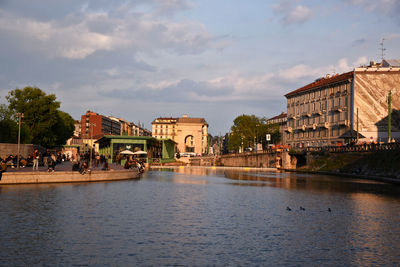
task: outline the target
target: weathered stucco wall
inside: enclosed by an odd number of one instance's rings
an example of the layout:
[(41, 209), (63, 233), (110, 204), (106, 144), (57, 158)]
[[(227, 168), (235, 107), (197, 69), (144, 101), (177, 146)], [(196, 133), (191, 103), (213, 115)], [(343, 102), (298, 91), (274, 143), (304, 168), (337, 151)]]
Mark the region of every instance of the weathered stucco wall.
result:
[(388, 68), (382, 69), (375, 71), (355, 71), (354, 88), (354, 117), (353, 126), (356, 131), (357, 125), (357, 107), (358, 109), (359, 132), (365, 136), (366, 140), (370, 140), (371, 136), (374, 140), (383, 141), (387, 138), (388, 120), (388, 96), (389, 90), (391, 90), (392, 96), (392, 130), (392, 137), (400, 138), (400, 70), (394, 71)]

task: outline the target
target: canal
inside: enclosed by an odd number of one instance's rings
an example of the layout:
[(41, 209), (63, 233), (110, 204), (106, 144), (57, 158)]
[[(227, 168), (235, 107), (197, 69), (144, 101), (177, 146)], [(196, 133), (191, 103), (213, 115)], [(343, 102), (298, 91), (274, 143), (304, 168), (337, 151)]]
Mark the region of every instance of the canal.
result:
[(221, 171), (196, 168), (184, 169), (149, 171), (139, 180), (98, 183), (0, 186), (0, 266), (63, 266), (156, 266), (163, 265), (194, 266), (225, 265), (260, 266), (335, 266), (398, 265), (400, 261), (400, 187), (378, 182), (337, 177), (287, 173), (260, 173), (241, 171)]

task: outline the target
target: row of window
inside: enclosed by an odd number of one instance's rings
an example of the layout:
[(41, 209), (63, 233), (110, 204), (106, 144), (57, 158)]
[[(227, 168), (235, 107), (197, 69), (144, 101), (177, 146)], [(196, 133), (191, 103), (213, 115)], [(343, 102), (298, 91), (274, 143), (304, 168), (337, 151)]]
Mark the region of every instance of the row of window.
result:
[(325, 137), (336, 138), (343, 134), (346, 130), (348, 128), (344, 127), (333, 127), (329, 129), (323, 128), (319, 128), (316, 130), (309, 130), (291, 133), (287, 133), (286, 136), (286, 140), (295, 140), (305, 138), (323, 138)]
[(312, 91), (310, 92), (297, 97), (289, 98), (288, 100), (288, 104), (292, 105), (300, 102), (304, 102), (308, 100), (313, 100), (317, 98), (324, 97), (334, 94), (341, 94), (349, 92), (350, 88), (350, 83), (346, 83), (346, 84), (337, 85), (333, 87), (321, 89), (317, 89), (316, 91)]
[(322, 101), (303, 104), (301, 104), (298, 106), (289, 106), (288, 104), (287, 111), (288, 109), (288, 114), (292, 115), (293, 114), (298, 115), (304, 113), (311, 113), (317, 111), (321, 111), (326, 110), (333, 109), (337, 107), (347, 107), (349, 100), (348, 102), (348, 97), (347, 95), (345, 96), (341, 96), (333, 98), (328, 100), (328, 99)]
[(175, 125), (174, 124), (172, 125), (159, 124), (155, 124), (154, 127), (155, 128), (166, 128), (166, 129), (170, 128), (175, 129)]
[(318, 115), (314, 115), (310, 117), (300, 117), (300, 119), (294, 120), (289, 120), (287, 124), (288, 124), (289, 127), (299, 127), (303, 125), (309, 125), (323, 123), (327, 122), (332, 123), (336, 123), (344, 120), (348, 120), (348, 110), (341, 112), (334, 112), (332, 111), (328, 113), (326, 113), (320, 116)]

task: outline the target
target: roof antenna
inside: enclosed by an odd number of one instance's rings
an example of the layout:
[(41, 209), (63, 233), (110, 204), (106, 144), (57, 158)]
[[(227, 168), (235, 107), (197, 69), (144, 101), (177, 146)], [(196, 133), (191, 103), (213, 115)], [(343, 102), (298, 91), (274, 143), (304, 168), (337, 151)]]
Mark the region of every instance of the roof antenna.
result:
[(384, 42), (385, 38), (382, 38), (382, 40), (380, 44), (381, 48), (380, 47), (381, 53), (381, 58), (382, 62), (384, 60), (386, 48), (384, 48)]

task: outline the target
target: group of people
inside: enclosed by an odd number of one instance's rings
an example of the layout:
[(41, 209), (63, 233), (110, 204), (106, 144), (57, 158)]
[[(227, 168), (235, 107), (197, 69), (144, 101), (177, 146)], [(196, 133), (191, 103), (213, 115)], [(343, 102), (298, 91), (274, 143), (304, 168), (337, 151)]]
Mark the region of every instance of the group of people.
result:
[[(56, 165), (66, 161), (72, 161), (72, 171), (78, 171), (82, 174), (90, 172), (89, 165), (92, 159), (93, 167), (97, 167), (102, 166), (101, 170), (110, 170), (107, 157), (96, 152), (92, 156), (88, 152), (79, 154), (70, 158), (69, 155), (62, 154), (61, 152), (53, 153), (45, 152), (41, 153), (38, 149), (34, 149), (33, 153), (29, 154), (27, 158), (20, 156), (19, 166), (22, 167), (32, 166), (33, 171), (38, 171), (40, 166), (47, 167), (47, 172), (54, 172)], [(0, 181), (2, 175), (7, 169), (7, 167), (16, 168), (18, 161), (18, 157), (14, 155), (10, 155), (4, 158), (0, 158)], [(136, 168), (141, 172), (144, 172), (145, 166), (143, 162), (137, 159), (132, 158), (128, 158), (124, 166), (125, 169)]]
[(142, 161), (130, 158), (126, 160), (124, 167), (125, 169), (136, 168), (141, 172), (143, 172), (145, 167), (144, 163)]
[[(72, 166), (72, 171), (79, 171), (81, 174), (90, 173), (91, 170), (89, 168), (90, 160), (88, 159), (91, 159), (84, 156), (86, 155), (83, 155), (79, 156), (80, 160), (74, 160)], [(101, 164), (103, 165), (102, 170), (110, 170), (107, 159), (105, 156), (102, 156), (101, 159), (94, 161), (95, 167), (98, 167), (100, 163)]]
[(58, 164), (65, 160), (65, 155), (61, 155), (61, 152), (57, 153), (57, 157), (54, 153), (48, 153), (46, 152), (42, 154), (36, 149), (35, 149), (32, 155), (33, 161), (33, 170), (39, 170), (39, 164), (43, 162), (43, 166), (47, 167), (47, 171), (50, 172), (54, 172), (56, 164)]

